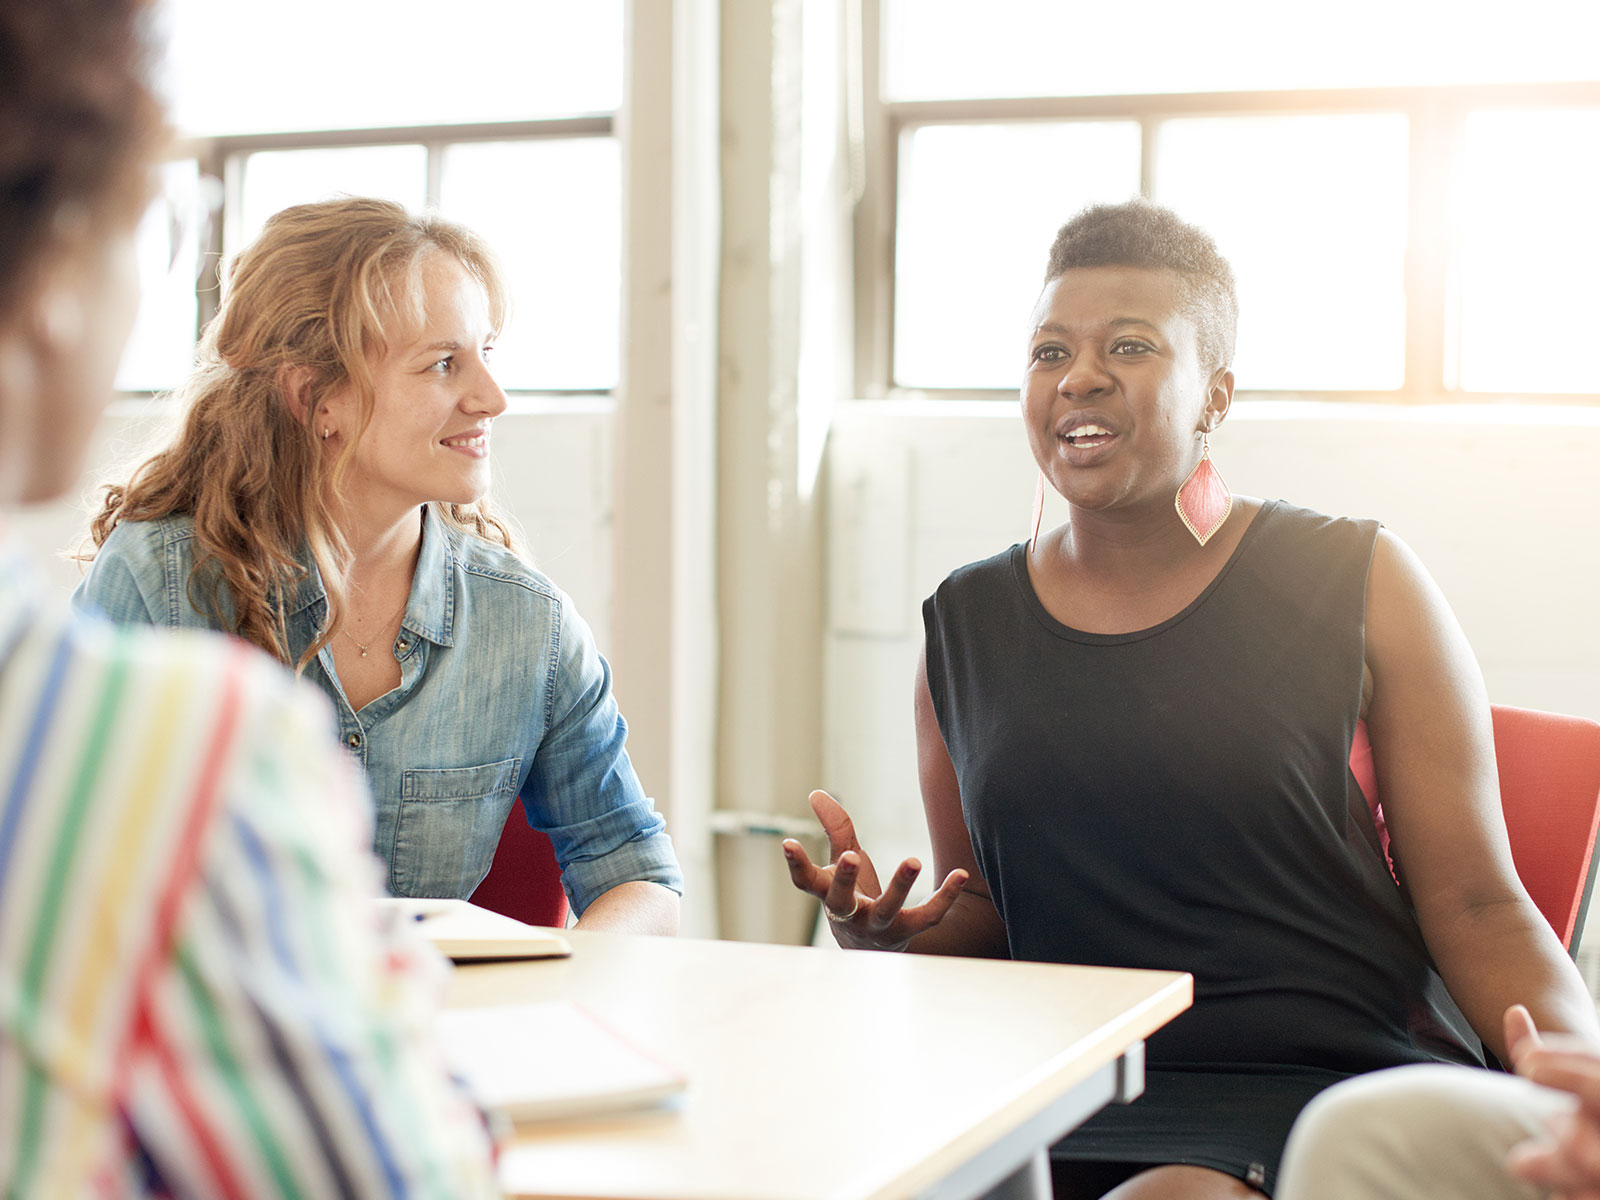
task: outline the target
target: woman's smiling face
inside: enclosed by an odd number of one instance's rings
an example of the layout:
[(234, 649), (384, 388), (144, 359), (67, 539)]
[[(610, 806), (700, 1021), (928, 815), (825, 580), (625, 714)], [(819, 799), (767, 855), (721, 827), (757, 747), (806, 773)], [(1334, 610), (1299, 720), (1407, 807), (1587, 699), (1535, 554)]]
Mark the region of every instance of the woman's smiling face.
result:
[(1182, 307), (1178, 277), (1168, 270), (1110, 266), (1070, 269), (1046, 285), (1033, 313), (1022, 404), (1031, 449), (1046, 478), (1075, 508), (1100, 511), (1159, 502), (1170, 516), (1174, 493), (1199, 458), (1199, 430), (1212, 427), (1227, 407), (1200, 366), (1195, 323)]
[(491, 421), (506, 409), (506, 397), (489, 370), (488, 358), (495, 333), (484, 288), (450, 253), (435, 252), (421, 266), (422, 321), (391, 332), (388, 350), (373, 362), (374, 404), (370, 423), (358, 440), (345, 484), (346, 495), (364, 507), (387, 507), (391, 500), (397, 511), (431, 502), (470, 504), (486, 494), (490, 481), (489, 448)]

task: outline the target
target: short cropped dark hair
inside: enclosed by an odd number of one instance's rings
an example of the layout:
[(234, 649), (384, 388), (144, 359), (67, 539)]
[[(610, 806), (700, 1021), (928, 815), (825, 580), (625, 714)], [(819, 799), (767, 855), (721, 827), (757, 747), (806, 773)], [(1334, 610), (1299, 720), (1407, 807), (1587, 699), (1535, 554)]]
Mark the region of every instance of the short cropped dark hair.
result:
[(0, 317), (8, 316), (29, 290), (36, 267), (59, 242), (59, 217), (74, 212), (89, 222), (133, 221), (147, 202), (150, 166), (167, 141), (164, 113), (150, 83), (154, 44), (153, 9), (148, 0), (3, 0), (0, 4)]
[(1140, 197), (1121, 204), (1103, 204), (1086, 207), (1060, 228), (1052, 245), (1044, 283), (1048, 284), (1070, 269), (1117, 266), (1170, 270), (1179, 278), (1180, 302), (1196, 325), (1200, 365), (1208, 371), (1231, 366), (1236, 336), (1238, 308), (1233, 271), (1207, 232), (1180, 219), (1173, 211)]

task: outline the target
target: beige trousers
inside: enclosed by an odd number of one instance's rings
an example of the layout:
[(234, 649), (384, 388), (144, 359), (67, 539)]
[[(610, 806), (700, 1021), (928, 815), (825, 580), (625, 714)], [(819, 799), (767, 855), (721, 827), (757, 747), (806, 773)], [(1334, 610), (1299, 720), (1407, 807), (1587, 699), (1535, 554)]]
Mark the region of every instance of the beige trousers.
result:
[(1546, 1133), (1549, 1118), (1571, 1109), (1573, 1098), (1500, 1072), (1444, 1065), (1400, 1067), (1355, 1078), (1326, 1091), (1304, 1110), (1290, 1134), (1276, 1190), (1276, 1200), (1541, 1200), (1547, 1193), (1513, 1178), (1506, 1167), (1506, 1154), (1514, 1144)]

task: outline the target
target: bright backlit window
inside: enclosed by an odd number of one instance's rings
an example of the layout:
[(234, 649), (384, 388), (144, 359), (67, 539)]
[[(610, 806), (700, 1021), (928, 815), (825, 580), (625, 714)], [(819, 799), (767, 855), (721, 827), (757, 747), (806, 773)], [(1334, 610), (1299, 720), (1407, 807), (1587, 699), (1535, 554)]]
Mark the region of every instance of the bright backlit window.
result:
[(1600, 220), (1600, 109), (1556, 112), (1488, 112), (1473, 114), (1466, 123), (1456, 193), (1460, 199), (1460, 330), (1456, 348), (1461, 386), (1469, 390), (1600, 394), (1600, 359), (1585, 351), (1600, 328)]
[(614, 138), (577, 138), (506, 143), (466, 143), (446, 148), (439, 208), (486, 237), (508, 269), (514, 301), (509, 328), (495, 347), (495, 371), (503, 386), (533, 390), (609, 389), (615, 385), (618, 371), (621, 276), (620, 247), (620, 154)]
[(945, 125), (908, 129), (902, 138), (895, 277), (896, 289), (895, 356), (898, 382), (909, 387), (985, 387), (1019, 383), (1025, 365), (1026, 319), (1041, 288), (1047, 251), (1063, 214), (1097, 200), (1121, 200), (1138, 193), (1140, 176), (1140, 130), (1135, 122), (1044, 122), (1001, 126)]
[(1343, 0), (1337, 5), (1305, 5), (1276, 0), (1142, 0), (1137, 6), (1072, 4), (1046, 0), (881, 0), (884, 38), (883, 97), (891, 101), (1002, 97), (1094, 96), (1489, 84), (1592, 80), (1600, 41), (1600, 7), (1591, 0), (1521, 0), (1513, 7), (1473, 0)]
[(117, 374), (116, 387), (126, 391), (156, 390), (172, 386), (191, 366), (198, 314), (197, 287), (213, 215), (214, 192), (203, 187), (197, 161), (189, 158), (164, 165), (160, 193), (140, 223), (136, 242), (141, 284), (140, 306), (135, 324)]
[(235, 220), (229, 220), (225, 243), (229, 256), (253, 241), (270, 215), (292, 205), (327, 199), (339, 193), (388, 199), (416, 209), (425, 204), (427, 193), (427, 151), (418, 144), (263, 151), (241, 155), (234, 162), (239, 200)]
[(1405, 363), (1405, 271), (1407, 196), (1407, 123), (1404, 117), (1389, 114), (1173, 119), (1158, 126), (1152, 196), (1211, 234), (1235, 271), (1241, 309), (1234, 375), (1240, 389), (1393, 391), (1403, 386)]
[(622, 96), (622, 6), (619, 0), (418, 0), (274, 0), (271, 4), (204, 0), (163, 0), (174, 120), (182, 134), (201, 137), (512, 121), (612, 112)]
[(179, 383), (190, 363), (199, 323), (215, 310), (218, 260), (231, 260), (282, 207), (343, 194), (380, 196), (416, 209), (432, 206), (483, 234), (503, 261), (512, 287), (512, 320), (497, 344), (496, 373), (508, 391), (608, 391), (617, 382), (620, 303), (620, 155), (612, 124), (622, 94), (623, 8), (621, 0), (460, 0), (445, 8), (429, 0), (396, 0), (377, 6), (352, 0), (283, 0), (271, 6), (226, 4), (208, 0), (161, 0), (169, 50), (165, 84), (182, 145), (193, 155), (169, 168), (165, 196), (140, 228), (144, 295), (139, 321), (117, 378), (124, 391), (161, 391)]
[(1037, 0), (863, 0), (862, 118), (866, 199), (857, 222), (857, 392), (1003, 395), (1017, 388), (1021, 321), (1034, 299), (1054, 231), (1085, 204), (1147, 194), (1211, 233), (1236, 270), (1241, 310), (1235, 369), (1238, 391), (1418, 401), (1600, 398), (1600, 365), (1562, 350), (1564, 330), (1600, 327), (1600, 221), (1600, 57), (1600, 7), (1591, 0), (1526, 0), (1508, 20), (1502, 7), (1358, 0), (1319, 12), (1273, 0), (1150, 0), (1135, 11)]

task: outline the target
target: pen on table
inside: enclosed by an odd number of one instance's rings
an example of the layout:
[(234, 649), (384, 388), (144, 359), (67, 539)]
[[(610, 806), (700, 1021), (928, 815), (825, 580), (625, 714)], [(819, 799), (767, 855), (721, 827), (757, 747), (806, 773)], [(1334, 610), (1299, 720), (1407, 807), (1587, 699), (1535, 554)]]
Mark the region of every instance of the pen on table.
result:
[(412, 910), (410, 914), (412, 921), (421, 922), (433, 917), (447, 913), (451, 911), (451, 905), (447, 902), (440, 902), (436, 901), (431, 903), (424, 903)]

